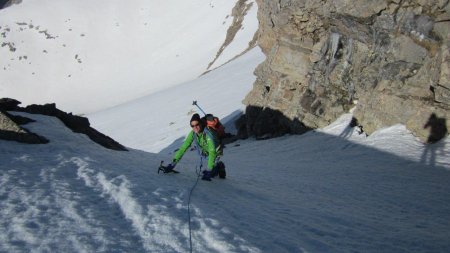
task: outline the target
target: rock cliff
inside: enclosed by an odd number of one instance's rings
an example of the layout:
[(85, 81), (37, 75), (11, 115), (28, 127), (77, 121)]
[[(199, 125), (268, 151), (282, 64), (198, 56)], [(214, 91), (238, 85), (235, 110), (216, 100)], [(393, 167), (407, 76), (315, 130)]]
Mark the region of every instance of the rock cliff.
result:
[(50, 142), (46, 138), (30, 132), (23, 128), (19, 126), (19, 124), (15, 121), (20, 121), (24, 119), (20, 117), (14, 116), (0, 110), (0, 139), (2, 139), (11, 141), (15, 141), (23, 143), (34, 144), (44, 144)]
[(450, 5), (448, 0), (276, 0), (258, 0), (258, 18), (260, 23), (258, 43), (266, 55), (266, 59), (255, 71), (257, 78), (253, 89), (247, 96), (244, 101), (251, 112), (246, 115), (247, 130), (251, 134), (259, 131), (253, 127), (264, 125), (260, 120), (267, 120), (266, 112), (278, 111), (293, 123), (285, 132), (300, 133), (309, 128), (316, 128), (325, 126), (356, 105), (354, 114), (359, 123), (368, 134), (377, 129), (399, 123), (404, 124), (416, 135), (426, 142), (430, 135), (430, 131), (427, 126), (431, 120), (438, 119), (445, 136), (449, 127), (450, 109)]

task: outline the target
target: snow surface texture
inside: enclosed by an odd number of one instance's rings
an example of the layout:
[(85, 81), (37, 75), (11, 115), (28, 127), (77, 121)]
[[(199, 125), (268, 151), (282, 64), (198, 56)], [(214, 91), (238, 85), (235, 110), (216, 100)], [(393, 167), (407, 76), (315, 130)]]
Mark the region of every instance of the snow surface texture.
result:
[[(352, 118), (349, 113), (328, 128), (298, 136), (289, 136), (263, 141), (248, 140), (228, 145), (223, 158), (227, 168), (227, 180), (215, 179), (211, 182), (200, 181), (191, 197), (193, 252), (448, 252), (450, 245), (448, 234), (450, 227), (450, 188), (449, 139), (437, 144), (433, 159), (418, 160), (419, 154), (430, 155), (428, 150), (401, 127), (397, 126), (379, 131), (367, 139), (346, 126)], [(156, 174), (160, 160), (170, 161), (171, 156), (147, 153), (140, 151), (121, 152), (108, 150), (90, 141), (86, 136), (70, 132), (57, 118), (19, 113), (37, 121), (26, 125), (28, 129), (51, 140), (47, 145), (28, 145), (0, 140), (0, 215), (0, 252), (189, 252), (189, 240), (187, 205), (188, 194), (196, 179), (195, 169), (199, 162), (196, 151), (188, 152), (177, 167), (181, 174)], [(391, 153), (407, 154), (402, 157)]]
[[(226, 32), (232, 21), (231, 11), (237, 1), (221, 0), (166, 0), (162, 1), (148, 0), (121, 1), (117, 0), (67, 0), (63, 1), (47, 0), (24, 0), (19, 4), (0, 10), (0, 92), (3, 97), (11, 97), (19, 100), (26, 104), (55, 102), (59, 108), (76, 113), (87, 113), (111, 107), (164, 89), (196, 78), (206, 70), (225, 40)], [(243, 21), (243, 27), (238, 33), (235, 40), (229, 45), (213, 67), (228, 61), (245, 50), (257, 29), (258, 23), (256, 16), (257, 7), (255, 2)]]

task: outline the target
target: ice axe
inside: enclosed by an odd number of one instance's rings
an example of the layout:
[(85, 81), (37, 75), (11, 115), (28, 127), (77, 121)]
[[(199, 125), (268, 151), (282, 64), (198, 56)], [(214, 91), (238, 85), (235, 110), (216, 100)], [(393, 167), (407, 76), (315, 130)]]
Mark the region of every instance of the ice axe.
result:
[(205, 110), (204, 112), (203, 110), (197, 103), (197, 101), (193, 101), (193, 104), (191, 105), (194, 105), (206, 116)]
[(168, 167), (163, 165), (164, 161), (161, 161), (160, 165), (158, 169), (158, 174), (159, 174), (161, 170), (164, 173), (179, 173), (179, 172), (173, 169), (169, 169)]

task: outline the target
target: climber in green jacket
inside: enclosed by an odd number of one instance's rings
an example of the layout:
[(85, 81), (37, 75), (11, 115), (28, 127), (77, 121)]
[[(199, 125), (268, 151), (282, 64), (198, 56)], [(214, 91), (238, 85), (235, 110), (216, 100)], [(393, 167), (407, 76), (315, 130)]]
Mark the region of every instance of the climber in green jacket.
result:
[(200, 155), (207, 158), (208, 161), (207, 166), (208, 169), (203, 171), (203, 175), (202, 180), (211, 181), (211, 177), (212, 178), (218, 175), (221, 179), (226, 177), (225, 167), (223, 162), (219, 161), (222, 154), (222, 149), (218, 138), (214, 130), (207, 128), (205, 119), (200, 118), (199, 114), (195, 113), (192, 117), (190, 121), (190, 125), (192, 129), (187, 136), (184, 142), (176, 153), (171, 164), (167, 165), (169, 169), (173, 169), (176, 165), (181, 159), (185, 153), (194, 142), (197, 147)]

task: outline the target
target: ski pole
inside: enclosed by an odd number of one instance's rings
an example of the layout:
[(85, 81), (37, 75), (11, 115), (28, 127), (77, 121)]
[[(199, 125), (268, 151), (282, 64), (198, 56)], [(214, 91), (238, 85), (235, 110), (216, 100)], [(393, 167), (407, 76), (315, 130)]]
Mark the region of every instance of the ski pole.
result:
[(193, 105), (197, 106), (197, 107), (206, 117), (206, 114), (202, 109), (197, 103), (197, 101), (193, 101)]

